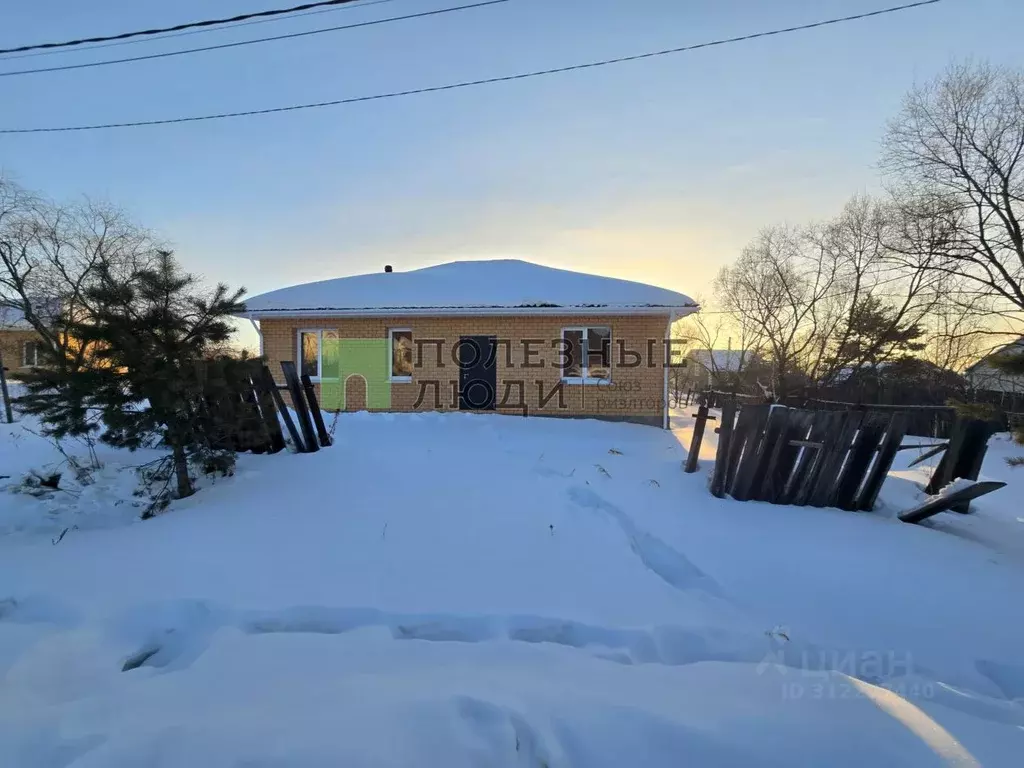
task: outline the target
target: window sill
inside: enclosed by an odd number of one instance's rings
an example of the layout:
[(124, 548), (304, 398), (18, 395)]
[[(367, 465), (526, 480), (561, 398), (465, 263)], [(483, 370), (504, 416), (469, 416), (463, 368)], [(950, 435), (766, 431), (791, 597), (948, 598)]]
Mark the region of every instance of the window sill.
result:
[(567, 384), (575, 384), (588, 385), (607, 386), (612, 384), (611, 379), (571, 377), (562, 377), (561, 382)]
[(412, 383), (412, 376), (394, 376), (389, 378), (389, 383)]

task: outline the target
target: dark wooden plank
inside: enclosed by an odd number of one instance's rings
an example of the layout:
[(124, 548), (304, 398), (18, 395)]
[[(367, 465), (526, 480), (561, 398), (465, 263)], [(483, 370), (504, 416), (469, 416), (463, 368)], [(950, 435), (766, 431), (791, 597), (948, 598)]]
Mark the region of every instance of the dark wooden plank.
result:
[(305, 447), (288, 409), (280, 393), (280, 391), (268, 367), (263, 365), (262, 377), (264, 386), (271, 394), (285, 424), (297, 452), (305, 452)]
[[(912, 467), (929, 459), (947, 450), (949, 446), (949, 442), (933, 446), (930, 450), (929, 450), (917, 457), (908, 464), (908, 468)], [(928, 447), (926, 446), (900, 446), (900, 450), (915, 447)]]
[(698, 468), (698, 464), (699, 452), (707, 422), (709, 419), (709, 408), (705, 403), (698, 407), (694, 429), (684, 468), (685, 473), (695, 473)]
[(776, 446), (773, 457), (766, 474), (762, 498), (776, 504), (784, 503), (791, 485), (790, 481), (796, 468), (797, 463), (805, 447), (812, 446), (806, 439), (815, 415), (805, 410), (790, 409), (789, 418)]
[(278, 415), (278, 411), (274, 394), (278, 394), (276, 386), (273, 382), (272, 377), (268, 386), (264, 370), (269, 376), (269, 371), (257, 361), (251, 370), (251, 379), (260, 413), (269, 437), (269, 453), (276, 453), (284, 449), (285, 442)]
[(873, 510), (879, 493), (903, 440), (907, 430), (908, 420), (906, 413), (897, 412), (890, 418), (885, 430), (877, 455), (857, 500), (856, 508), (865, 511)]
[(948, 447), (937, 465), (925, 490), (929, 494), (934, 494), (941, 488), (949, 484), (953, 478), (953, 469), (958, 460), (966, 433), (969, 420), (958, 416), (952, 427)]
[(250, 450), (256, 453), (263, 453), (269, 450), (270, 440), (258, 407), (249, 372), (249, 363), (245, 361), (235, 361), (227, 360), (223, 362), (225, 376), (235, 410), (235, 422), (236, 440), (239, 450)]
[(807, 502), (810, 506), (821, 507), (834, 506), (841, 471), (864, 416), (862, 411), (841, 412), (837, 428), (832, 434), (822, 437), (825, 447), (821, 467)]
[(748, 442), (756, 437), (756, 424), (759, 418), (757, 407), (749, 405), (743, 405), (739, 410), (729, 449), (729, 458), (727, 464), (727, 471), (724, 492), (731, 495), (735, 492), (736, 478), (743, 453)]
[(761, 431), (767, 420), (768, 407), (745, 405), (740, 409), (731, 444), (726, 493), (739, 500), (745, 500), (745, 498), (738, 498), (736, 494), (741, 493), (741, 484), (747, 481), (743, 478), (747, 473), (761, 436)]
[(783, 455), (787, 450), (792, 420), (799, 418), (799, 414), (792, 409), (779, 407), (773, 410), (766, 432), (764, 442), (763, 465), (755, 476), (754, 498), (774, 503), (784, 488), (785, 478), (779, 483), (776, 476), (780, 471)]
[(291, 361), (282, 361), (280, 364), (285, 377), (286, 383), (299, 424), (303, 436), (304, 452), (317, 452), (319, 448), (307, 404), (305, 400), (297, 373), (295, 363)]
[(327, 430), (322, 417), (322, 412), (316, 396), (315, 388), (310, 378), (307, 374), (302, 374), (301, 379), (302, 385), (309, 405), (313, 421), (315, 425), (321, 446), (326, 447), (331, 446), (332, 442), (330, 435)]
[(918, 523), (941, 512), (949, 510), (955, 505), (971, 501), (1005, 486), (1006, 482), (987, 481), (975, 483), (950, 494), (941, 496), (935, 496), (917, 507), (901, 512), (898, 516), (901, 521), (909, 523)]
[(757, 478), (762, 469), (761, 464), (765, 449), (764, 442), (765, 434), (774, 408), (768, 405), (754, 407), (753, 418), (748, 429), (743, 448), (736, 471), (736, 476), (732, 494), (735, 499), (745, 501), (752, 499), (755, 492), (760, 490)]
[(864, 482), (878, 451), (879, 443), (883, 436), (888, 420), (878, 414), (866, 413), (856, 434), (853, 438), (849, 452), (841, 470), (836, 489), (835, 506), (850, 511), (857, 509), (860, 489)]
[(13, 416), (11, 403), (6, 376), (6, 372), (1, 349), (0, 352), (0, 397), (3, 401), (6, 420), (8, 424), (13, 424)]
[[(971, 480), (977, 480), (987, 451), (988, 441), (992, 433), (992, 426), (990, 422), (982, 420), (972, 420), (968, 425), (961, 448), (959, 460), (953, 470), (953, 479), (961, 478)], [(969, 511), (969, 500), (955, 504), (952, 510), (966, 515)]]
[(811, 424), (807, 440), (791, 476), (789, 486), (784, 494), (783, 502), (803, 506), (807, 504), (816, 485), (829, 445), (828, 436), (832, 434), (841, 419), (841, 414), (834, 411), (818, 410), (810, 413)]
[(728, 400), (723, 405), (720, 426), (718, 433), (718, 442), (711, 484), (711, 493), (715, 496), (720, 498), (725, 495), (729, 470), (730, 449), (735, 426), (737, 408), (735, 400)]

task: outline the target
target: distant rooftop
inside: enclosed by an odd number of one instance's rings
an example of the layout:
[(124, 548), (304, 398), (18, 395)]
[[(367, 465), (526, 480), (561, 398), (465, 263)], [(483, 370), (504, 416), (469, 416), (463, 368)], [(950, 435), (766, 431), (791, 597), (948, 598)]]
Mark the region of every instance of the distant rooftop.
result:
[(714, 350), (699, 349), (690, 351), (688, 358), (710, 370), (728, 372), (738, 372), (743, 365), (750, 365), (753, 361), (751, 352), (742, 350)]
[(554, 268), (519, 260), (489, 260), (452, 262), (405, 272), (382, 272), (325, 280), (284, 288), (253, 297), (246, 302), (246, 316), (256, 318), (287, 314), (302, 315), (395, 313), (426, 314), (448, 311), (499, 313), (503, 311), (514, 312), (600, 311), (619, 310), (626, 312), (688, 314), (697, 310), (697, 303), (684, 294), (648, 284)]

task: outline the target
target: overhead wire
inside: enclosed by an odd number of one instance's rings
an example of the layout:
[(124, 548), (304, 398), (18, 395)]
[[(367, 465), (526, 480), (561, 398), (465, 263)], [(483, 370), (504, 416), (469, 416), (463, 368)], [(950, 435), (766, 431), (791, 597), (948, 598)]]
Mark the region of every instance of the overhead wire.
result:
[(181, 23), (167, 27), (146, 29), (101, 36), (88, 37), (62, 41), (20, 45), (0, 50), (0, 54), (25, 52), (35, 50), (73, 47), (93, 43), (98, 43), (138, 37), (145, 37), (200, 27), (208, 27), (225, 25), (253, 19), (287, 15), (317, 8), (355, 3), (359, 0), (318, 0), (290, 7), (240, 14), (234, 16)]
[(280, 113), (397, 98), (534, 78), (613, 65), (776, 36), (875, 17), (936, 4), (943, 0), (921, 0), (883, 9), (813, 22), (688, 45), (570, 65), (537, 70), (508, 75), (466, 80), (445, 84), (309, 103), (180, 117), (67, 126), (0, 129), (0, 134), (15, 134), (71, 132), (187, 123)]
[(141, 44), (189, 36), (227, 31), (252, 25), (274, 23), (340, 11), (351, 10), (393, 2), (397, 0), (363, 0), (363, 2), (330, 7), (298, 13), (288, 16), (278, 16), (244, 21), (225, 26), (200, 28), (164, 34), (150, 37), (134, 38), (67, 49), (51, 49), (35, 50), (28, 53), (0, 55), (0, 62), (4, 61), (43, 56), (63, 55), (89, 52), (108, 48)]
[(241, 47), (256, 44), (304, 37), (338, 31), (378, 25), (393, 22), (421, 18), (505, 3), (510, 0), (482, 0), (475, 3), (371, 20), (336, 26), (295, 32), (272, 36), (162, 52), (122, 58), (9, 71), (0, 71), (0, 78), (7, 77), (90, 68), (173, 57), (190, 54)]

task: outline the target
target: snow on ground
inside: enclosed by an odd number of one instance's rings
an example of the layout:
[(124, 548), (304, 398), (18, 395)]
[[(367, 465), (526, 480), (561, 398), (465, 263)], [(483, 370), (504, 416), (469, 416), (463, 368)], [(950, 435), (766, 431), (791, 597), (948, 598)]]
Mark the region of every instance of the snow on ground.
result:
[[(896, 470), (883, 491), (883, 509), (873, 514), (731, 502), (707, 494), (705, 472), (682, 474), (686, 420), (678, 413), (673, 432), (633, 425), (460, 414), (351, 414), (338, 418), (335, 446), (313, 455), (241, 456), (236, 476), (210, 485), (151, 521), (135, 521), (124, 470), (147, 456), (103, 451), (105, 485), (64, 503), (0, 491), (0, 734), (0, 766), (481, 766), (1017, 765), (1024, 746), (1023, 532), (1012, 492), (1022, 481), (998, 460), (1009, 445), (993, 449), (983, 471), (1011, 478), (1011, 486), (979, 501), (976, 516), (939, 515), (930, 526), (910, 526), (893, 519), (899, 504), (920, 494), (916, 470)], [(61, 456), (22, 426), (0, 426), (0, 485)], [(77, 523), (57, 545), (54, 533)]]

